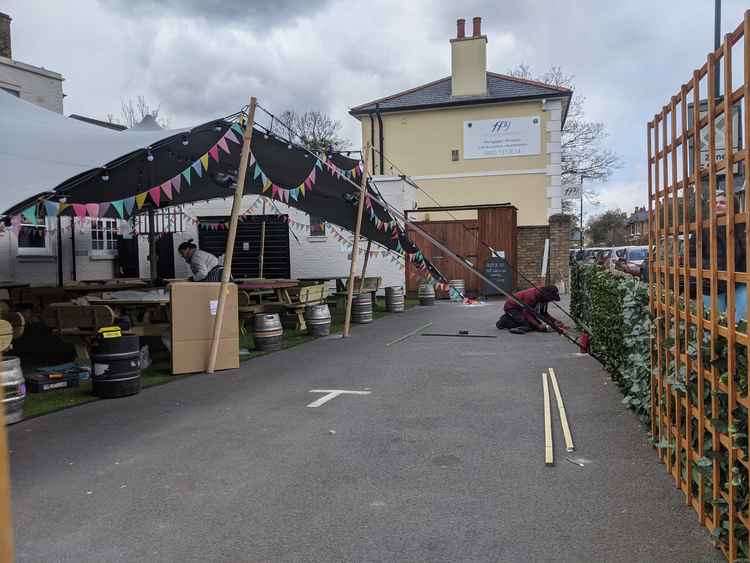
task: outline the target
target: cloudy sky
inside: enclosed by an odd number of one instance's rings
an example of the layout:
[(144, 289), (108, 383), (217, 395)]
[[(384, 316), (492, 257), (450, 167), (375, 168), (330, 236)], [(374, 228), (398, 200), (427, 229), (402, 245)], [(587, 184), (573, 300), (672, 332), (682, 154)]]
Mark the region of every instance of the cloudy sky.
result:
[[(121, 100), (144, 95), (176, 128), (236, 111), (252, 93), (271, 111), (320, 109), (342, 121), (344, 133), (356, 147), (359, 143), (358, 122), (346, 114), (349, 107), (451, 74), (449, 39), (455, 35), (455, 19), (481, 16), (488, 39), (488, 70), (503, 73), (522, 61), (540, 72), (555, 64), (576, 77), (576, 91), (586, 97), (587, 118), (607, 124), (610, 146), (621, 155), (623, 164), (610, 181), (598, 188), (604, 207), (628, 209), (646, 202), (645, 167), (645, 125), (702, 63), (713, 44), (713, 2), (709, 0), (629, 0), (625, 2), (529, 0), (443, 2), (435, 0), (373, 0), (344, 2), (329, 0), (137, 0), (0, 0), (0, 11), (12, 15), (14, 59), (58, 71), (64, 75), (65, 111), (103, 118), (109, 113), (119, 114)], [(722, 33), (735, 28), (748, 4), (739, 0), (723, 0)]]

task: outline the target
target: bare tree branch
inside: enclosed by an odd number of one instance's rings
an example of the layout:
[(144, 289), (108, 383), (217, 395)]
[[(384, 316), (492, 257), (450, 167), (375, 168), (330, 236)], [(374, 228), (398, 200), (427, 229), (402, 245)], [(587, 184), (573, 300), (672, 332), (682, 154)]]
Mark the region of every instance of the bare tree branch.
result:
[[(143, 95), (139, 95), (134, 103), (132, 98), (125, 101), (121, 99), (121, 114), (122, 124), (130, 128), (140, 123), (146, 116), (151, 115), (158, 124), (165, 129), (169, 127), (169, 119), (162, 116), (160, 118), (160, 106), (152, 107), (148, 103)], [(114, 119), (113, 114), (107, 114), (107, 120)], [(117, 120), (109, 122), (120, 122)]]
[(341, 150), (348, 147), (349, 142), (340, 136), (341, 123), (322, 112), (316, 111), (311, 111), (299, 114), (291, 110), (285, 110), (274, 122), (271, 129), (275, 133), (287, 137), (293, 137), (309, 150), (314, 151), (325, 151), (331, 148), (335, 150)]

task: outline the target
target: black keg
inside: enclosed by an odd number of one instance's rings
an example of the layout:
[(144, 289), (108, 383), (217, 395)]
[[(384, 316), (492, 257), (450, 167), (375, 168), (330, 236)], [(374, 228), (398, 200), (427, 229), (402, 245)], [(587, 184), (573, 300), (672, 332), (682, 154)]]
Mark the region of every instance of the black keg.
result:
[(101, 330), (92, 349), (92, 372), (91, 377), (93, 395), (104, 398), (114, 398), (137, 394), (140, 390), (140, 354), (139, 337), (135, 335), (122, 333), (118, 330)]

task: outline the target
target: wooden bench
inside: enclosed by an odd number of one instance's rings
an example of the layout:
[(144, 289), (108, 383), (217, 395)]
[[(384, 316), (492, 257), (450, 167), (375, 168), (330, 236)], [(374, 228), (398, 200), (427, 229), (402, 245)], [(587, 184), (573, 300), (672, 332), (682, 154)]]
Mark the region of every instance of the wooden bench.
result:
[(88, 349), (91, 341), (96, 335), (100, 328), (115, 325), (115, 314), (112, 308), (107, 305), (80, 305), (72, 303), (53, 303), (47, 307), (43, 315), (43, 322), (64, 341), (72, 344), (76, 351), (76, 363), (86, 363), (90, 361)]
[[(353, 294), (356, 295), (360, 293), (371, 293), (373, 302), (373, 311), (375, 308), (375, 299), (377, 291), (380, 289), (382, 282), (382, 277), (365, 277), (363, 282), (360, 276), (355, 276), (353, 282), (354, 289)], [(341, 282), (337, 284), (339, 289), (333, 296), (332, 301), (337, 316), (342, 316), (346, 306), (348, 279), (346, 283)]]
[(302, 287), (283, 290), (282, 293), (286, 294), (281, 304), (284, 310), (288, 312), (292, 312), (297, 318), (296, 328), (303, 331), (307, 329), (304, 317), (304, 312), (307, 306), (324, 303), (327, 296), (327, 289), (326, 284), (322, 284), (310, 285)]

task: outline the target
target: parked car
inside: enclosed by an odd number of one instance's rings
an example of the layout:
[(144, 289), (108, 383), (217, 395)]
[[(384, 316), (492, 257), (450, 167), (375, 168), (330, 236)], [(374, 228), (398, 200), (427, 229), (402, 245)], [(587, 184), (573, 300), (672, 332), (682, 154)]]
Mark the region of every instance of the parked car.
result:
[(648, 253), (648, 246), (629, 246), (622, 248), (623, 252), (622, 255), (618, 261), (618, 269), (637, 277), (641, 277), (643, 267), (645, 266)]

